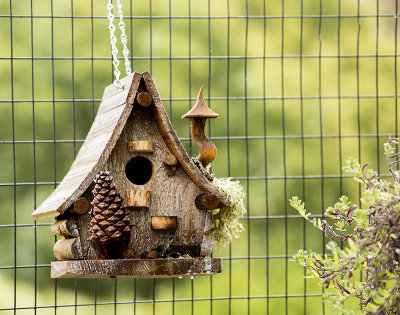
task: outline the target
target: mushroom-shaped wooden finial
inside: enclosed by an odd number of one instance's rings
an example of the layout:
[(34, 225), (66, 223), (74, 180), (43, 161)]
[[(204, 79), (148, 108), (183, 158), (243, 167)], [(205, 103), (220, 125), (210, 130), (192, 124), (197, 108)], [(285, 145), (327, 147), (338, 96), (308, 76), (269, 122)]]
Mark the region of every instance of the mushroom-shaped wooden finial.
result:
[(203, 85), (199, 92), (196, 104), (191, 110), (182, 116), (182, 118), (191, 118), (191, 135), (195, 143), (200, 150), (200, 153), (198, 158), (201, 163), (205, 167), (212, 161), (214, 160), (217, 154), (217, 149), (213, 142), (206, 137), (204, 131), (205, 126), (207, 118), (216, 118), (220, 115), (211, 110), (207, 105), (203, 97)]

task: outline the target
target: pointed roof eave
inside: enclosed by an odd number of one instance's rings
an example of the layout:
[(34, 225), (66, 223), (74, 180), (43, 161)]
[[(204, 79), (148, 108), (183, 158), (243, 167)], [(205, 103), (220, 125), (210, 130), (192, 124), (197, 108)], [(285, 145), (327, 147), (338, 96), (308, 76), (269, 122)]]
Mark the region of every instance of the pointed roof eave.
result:
[(153, 117), (160, 133), (169, 149), (175, 156), (190, 179), (202, 190), (216, 195), (220, 201), (224, 206), (228, 206), (230, 203), (227, 197), (216, 188), (201, 172), (188, 155), (172, 126), (151, 76), (147, 70), (142, 75), (147, 92), (152, 96), (154, 105), (149, 108), (151, 108)]
[(78, 154), (69, 171), (60, 184), (54, 191), (32, 214), (35, 220), (46, 218), (55, 217), (65, 212), (84, 192), (89, 186), (96, 174), (100, 171), (115, 145), (123, 129), (132, 110), (132, 106), (138, 89), (142, 74), (134, 73), (120, 80), (124, 87), (126, 88), (122, 90), (117, 88), (112, 84), (106, 87), (98, 112), (90, 130)]

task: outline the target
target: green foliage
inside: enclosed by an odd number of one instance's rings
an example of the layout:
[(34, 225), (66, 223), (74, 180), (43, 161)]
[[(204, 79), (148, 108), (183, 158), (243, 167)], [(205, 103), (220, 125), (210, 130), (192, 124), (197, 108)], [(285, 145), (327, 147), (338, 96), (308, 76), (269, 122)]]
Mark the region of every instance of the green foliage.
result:
[(214, 178), (212, 183), (222, 192), (226, 195), (230, 202), (230, 206), (217, 210), (213, 215), (214, 222), (212, 228), (205, 232), (205, 235), (212, 239), (216, 244), (224, 247), (228, 245), (232, 242), (233, 237), (238, 238), (240, 233), (244, 229), (241, 223), (239, 223), (239, 218), (244, 215), (245, 215), (246, 211), (244, 204), (245, 193), (239, 181), (233, 181), (229, 178)]
[[(367, 164), (361, 166), (355, 159), (349, 159), (344, 169), (354, 175), (355, 180), (363, 184), (365, 188), (361, 200), (362, 208), (350, 204), (346, 196), (342, 196), (336, 204), (326, 210), (325, 215), (335, 222), (335, 228), (331, 226), (324, 220), (310, 219), (303, 202), (296, 196), (291, 199), (290, 204), (308, 221), (315, 227), (331, 237), (330, 241), (326, 246), (332, 255), (323, 257), (311, 251), (299, 250), (293, 258), (295, 262), (306, 267), (307, 277), (320, 278), (322, 285), (326, 288), (333, 287), (339, 292), (332, 295), (325, 295), (325, 299), (338, 312), (345, 314), (400, 314), (400, 197), (400, 181), (399, 172), (392, 169), (400, 162), (396, 159), (400, 153), (395, 153), (398, 142), (398, 138), (392, 138), (385, 144), (384, 149), (393, 182), (387, 182), (378, 177), (377, 173), (366, 169)], [(358, 298), (362, 307), (361, 311), (347, 310), (344, 302), (351, 298)], [(362, 272), (362, 280), (358, 280), (353, 277), (354, 272)], [(343, 248), (334, 240), (336, 239), (343, 241)], [(347, 228), (351, 233), (346, 232)]]

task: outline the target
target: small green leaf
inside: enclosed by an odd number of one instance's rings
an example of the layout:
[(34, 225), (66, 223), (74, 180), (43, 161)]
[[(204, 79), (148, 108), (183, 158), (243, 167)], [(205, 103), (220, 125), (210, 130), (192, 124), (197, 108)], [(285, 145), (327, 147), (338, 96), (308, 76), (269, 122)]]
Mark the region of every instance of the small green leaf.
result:
[(335, 263), (339, 263), (339, 257), (335, 252), (334, 257), (334, 259)]
[(357, 249), (352, 239), (350, 238), (349, 237), (348, 242), (350, 247), (353, 251), (357, 251)]
[(369, 312), (374, 313), (378, 310), (379, 306), (375, 305), (376, 304), (369, 303), (365, 308), (365, 310)]

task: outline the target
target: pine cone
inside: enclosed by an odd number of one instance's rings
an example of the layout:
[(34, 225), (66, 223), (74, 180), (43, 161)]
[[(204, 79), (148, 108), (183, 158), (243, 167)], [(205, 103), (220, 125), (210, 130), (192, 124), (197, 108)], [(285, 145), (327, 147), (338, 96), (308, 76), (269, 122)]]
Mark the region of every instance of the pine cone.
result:
[(91, 204), (92, 206), (90, 213), (91, 217), (88, 241), (93, 244), (102, 258), (121, 258), (126, 250), (129, 242), (131, 227), (131, 222), (125, 207), (123, 205), (123, 200), (114, 185), (112, 176), (107, 172), (102, 171), (96, 176), (94, 181), (95, 185), (93, 191), (94, 198)]

